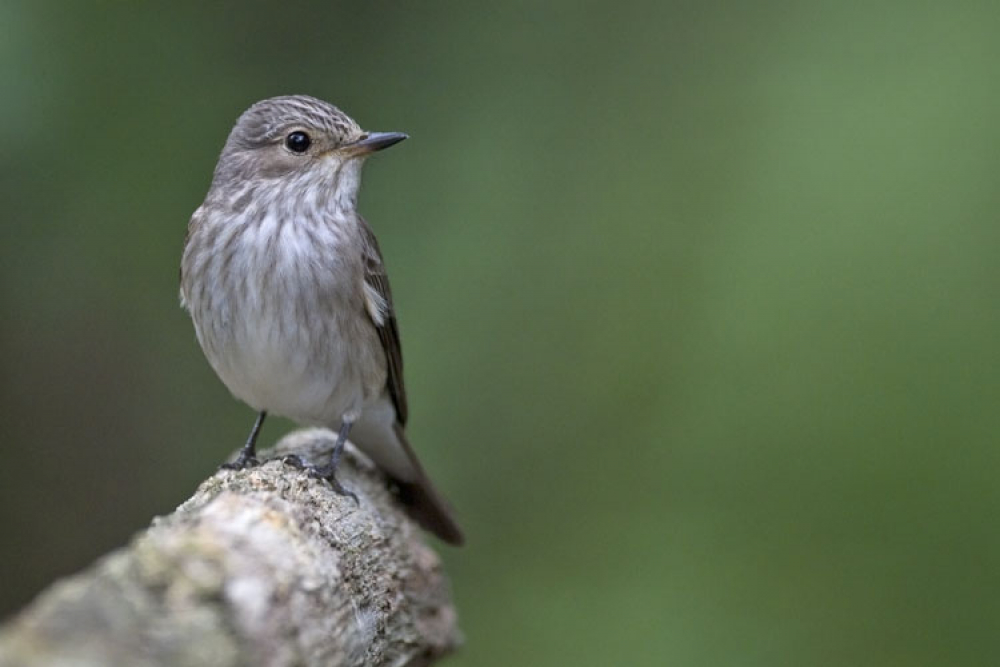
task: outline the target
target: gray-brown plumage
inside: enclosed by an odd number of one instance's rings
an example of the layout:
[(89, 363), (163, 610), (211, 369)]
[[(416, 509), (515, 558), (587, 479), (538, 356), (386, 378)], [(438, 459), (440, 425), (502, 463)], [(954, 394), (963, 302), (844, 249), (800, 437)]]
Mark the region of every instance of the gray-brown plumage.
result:
[(347, 434), (399, 487), (401, 497), (414, 519), (446, 541), (459, 545), (463, 537), (446, 504), (433, 487), (404, 435), (407, 413), (399, 335), (388, 280), (379, 247), (370, 226), (355, 210), (364, 158), (405, 138), (399, 133), (367, 133), (334, 105), (306, 96), (286, 96), (257, 102), (239, 118), (223, 148), (208, 195), (190, 220), (181, 266), (181, 300), (191, 315), (199, 341), (211, 365), (230, 391), (261, 414), (235, 467), (254, 464), (256, 434), (266, 413), (280, 414), (303, 424), (327, 426), (340, 432), (333, 459), (328, 465), (309, 468), (314, 475), (329, 478), (337, 490), (350, 494), (335, 480), (337, 458)]

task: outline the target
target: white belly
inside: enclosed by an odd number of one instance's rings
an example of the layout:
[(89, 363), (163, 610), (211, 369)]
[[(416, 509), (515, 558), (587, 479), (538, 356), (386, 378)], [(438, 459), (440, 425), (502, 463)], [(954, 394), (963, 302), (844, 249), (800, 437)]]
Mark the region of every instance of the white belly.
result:
[(235, 323), (231, 337), (217, 345), (220, 353), (212, 362), (213, 367), (231, 392), (256, 410), (263, 410), (290, 418), (304, 424), (327, 425), (335, 424), (347, 413), (360, 411), (364, 402), (362, 384), (352, 368), (349, 350), (340, 336), (331, 336), (327, 341), (315, 341), (304, 331), (288, 331), (288, 324), (296, 328), (299, 323), (289, 322), (279, 331), (275, 320), (264, 318), (264, 323), (245, 321)]

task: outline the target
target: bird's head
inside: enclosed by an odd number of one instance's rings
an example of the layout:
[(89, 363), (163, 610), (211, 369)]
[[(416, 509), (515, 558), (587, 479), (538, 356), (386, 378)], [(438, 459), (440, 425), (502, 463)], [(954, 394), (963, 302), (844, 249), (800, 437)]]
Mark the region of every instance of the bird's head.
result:
[(351, 118), (332, 104), (309, 96), (297, 95), (270, 98), (256, 103), (240, 116), (230, 134), (217, 164), (212, 189), (239, 190), (249, 182), (266, 187), (268, 183), (285, 188), (321, 188), (338, 198), (355, 199), (359, 184), (361, 164), (371, 153), (393, 145), (407, 138), (406, 134), (395, 132), (366, 132)]

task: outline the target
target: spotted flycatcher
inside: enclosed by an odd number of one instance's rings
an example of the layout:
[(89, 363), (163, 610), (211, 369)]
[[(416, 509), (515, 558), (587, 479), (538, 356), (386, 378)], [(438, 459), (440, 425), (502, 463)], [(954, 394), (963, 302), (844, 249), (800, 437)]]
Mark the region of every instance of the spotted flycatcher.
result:
[(284, 96), (257, 102), (239, 117), (221, 153), (208, 194), (190, 221), (181, 264), (181, 302), (191, 315), (199, 342), (210, 364), (231, 393), (259, 412), (252, 432), (231, 469), (256, 465), (256, 438), (267, 413), (280, 414), (302, 424), (326, 426), (338, 432), (330, 462), (311, 466), (292, 456), (289, 461), (307, 469), (312, 476), (328, 479), (338, 493), (354, 496), (335, 478), (339, 458), (348, 435), (398, 487), (399, 497), (413, 518), (445, 541), (460, 545), (463, 536), (447, 505), (434, 488), (403, 433), (407, 414), (399, 333), (387, 276), (377, 241), (369, 225), (356, 211), (363, 163), (370, 154), (405, 140), (406, 134), (367, 132), (334, 105), (308, 96)]

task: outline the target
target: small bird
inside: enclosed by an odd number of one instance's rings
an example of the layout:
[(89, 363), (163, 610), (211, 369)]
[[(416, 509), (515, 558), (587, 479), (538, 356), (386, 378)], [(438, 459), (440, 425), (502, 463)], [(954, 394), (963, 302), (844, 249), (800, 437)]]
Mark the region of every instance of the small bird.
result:
[(306, 95), (274, 97), (256, 103), (239, 117), (219, 157), (210, 189), (188, 225), (180, 272), (181, 303), (191, 315), (199, 342), (211, 366), (232, 394), (259, 413), (250, 434), (235, 462), (223, 466), (237, 469), (256, 465), (256, 439), (267, 414), (283, 415), (301, 424), (329, 427), (338, 432), (330, 462), (311, 466), (294, 455), (285, 461), (307, 470), (311, 476), (329, 480), (336, 492), (358, 499), (336, 479), (338, 462), (347, 436), (396, 484), (402, 502), (413, 519), (448, 543), (462, 544), (463, 535), (443, 497), (435, 490), (404, 434), (407, 411), (399, 333), (385, 266), (373, 231), (356, 210), (362, 167), (368, 156), (408, 138), (399, 132), (367, 132), (334, 105)]

